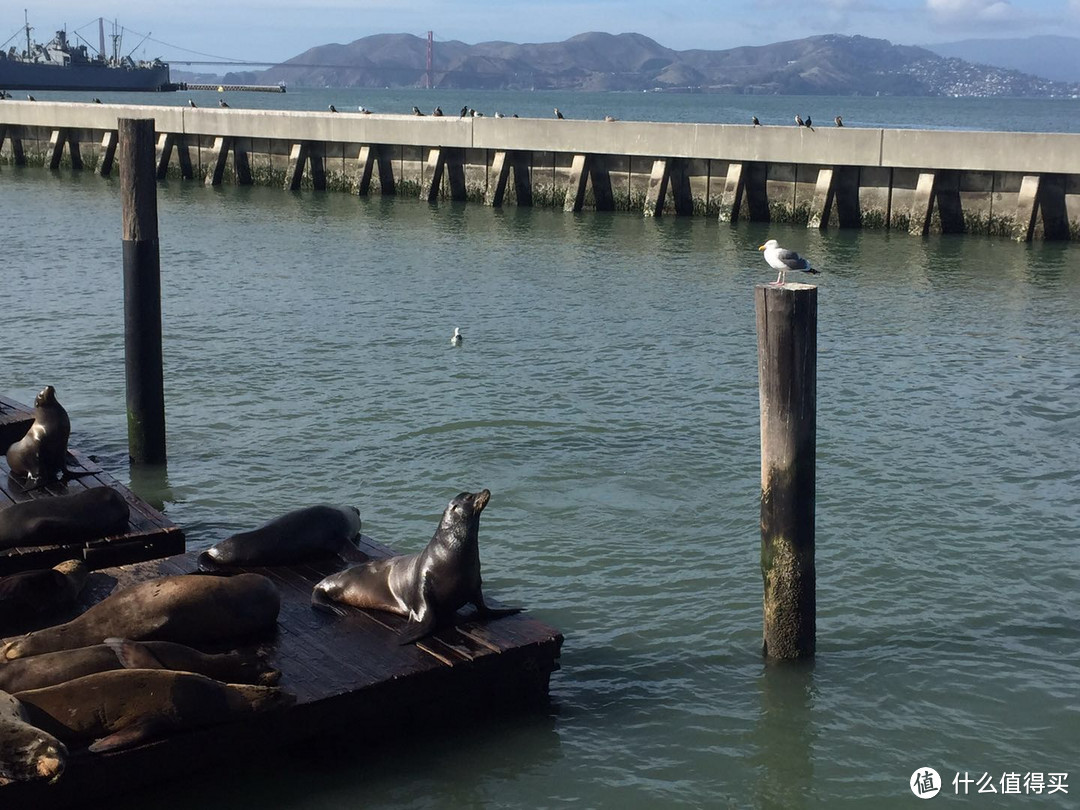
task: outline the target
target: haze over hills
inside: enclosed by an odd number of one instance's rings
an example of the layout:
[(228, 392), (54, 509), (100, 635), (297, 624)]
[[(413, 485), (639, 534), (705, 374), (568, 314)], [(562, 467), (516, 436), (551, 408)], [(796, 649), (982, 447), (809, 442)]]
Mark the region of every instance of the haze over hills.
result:
[(1080, 82), (1080, 39), (1061, 36), (1044, 35), (1009, 39), (972, 39), (924, 46), (940, 56), (960, 58), (967, 61), (1016, 70), (1060, 82)]
[[(1004, 68), (981, 65), (938, 55), (927, 49), (859, 36), (824, 35), (768, 45), (720, 50), (671, 50), (636, 32), (615, 35), (593, 32), (578, 35), (562, 42), (525, 44), (488, 42), (471, 45), (458, 41), (435, 43), (431, 84), (437, 88), (498, 89), (647, 90), (760, 94), (956, 96), (1023, 96), (1066, 97), (1080, 94), (1080, 85), (1051, 81)], [(348, 43), (318, 46), (266, 71), (226, 74), (225, 83), (287, 84), (310, 87), (396, 87), (423, 86), (426, 61), (426, 40), (409, 34), (379, 34)]]

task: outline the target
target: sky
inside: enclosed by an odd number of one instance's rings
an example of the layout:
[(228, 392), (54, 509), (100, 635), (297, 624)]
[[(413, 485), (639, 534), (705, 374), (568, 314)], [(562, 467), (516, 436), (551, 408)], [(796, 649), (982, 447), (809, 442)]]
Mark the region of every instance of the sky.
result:
[[(98, 37), (95, 13), (118, 21), (126, 30), (122, 49), (138, 58), (197, 59), (197, 54), (246, 60), (283, 61), (321, 44), (350, 42), (372, 34), (410, 32), (422, 37), (432, 30), (436, 41), (459, 40), (472, 44), (485, 41), (556, 42), (586, 31), (639, 32), (672, 49), (722, 49), (746, 45), (761, 45), (823, 33), (858, 34), (915, 46), (963, 39), (1054, 34), (1080, 37), (1080, 0), (680, 0), (676, 3), (653, 0), (290, 0), (192, 0), (155, 4), (142, 0), (49, 0), (27, 5), (34, 40), (45, 42), (60, 26), (79, 33), (96, 46)], [(24, 39), (22, 14), (9, 6), (0, 27), (0, 42), (5, 50)]]

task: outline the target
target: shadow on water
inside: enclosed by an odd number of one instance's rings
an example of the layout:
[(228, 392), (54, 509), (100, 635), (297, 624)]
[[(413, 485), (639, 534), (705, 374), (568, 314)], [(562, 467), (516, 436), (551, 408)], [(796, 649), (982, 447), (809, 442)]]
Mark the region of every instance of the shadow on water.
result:
[(754, 788), (754, 807), (760, 810), (794, 810), (808, 806), (814, 774), (812, 751), (816, 736), (812, 720), (814, 691), (814, 662), (767, 663), (759, 679), (760, 713), (752, 738), (753, 756), (758, 778)]
[(140, 498), (148, 503), (155, 509), (164, 512), (165, 504), (175, 500), (168, 476), (167, 464), (158, 465), (140, 464), (132, 462), (129, 467), (130, 483), (130, 489)]

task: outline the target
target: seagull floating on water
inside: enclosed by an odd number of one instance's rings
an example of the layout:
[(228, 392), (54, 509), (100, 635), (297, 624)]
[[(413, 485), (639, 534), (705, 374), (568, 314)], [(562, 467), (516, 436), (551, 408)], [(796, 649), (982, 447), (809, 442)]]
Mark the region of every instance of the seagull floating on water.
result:
[(460, 328), (455, 327), (454, 333), (450, 339), (451, 344), (456, 346), (461, 345), (463, 338), (460, 332)]
[(776, 286), (785, 283), (787, 270), (798, 270), (812, 274), (816, 274), (820, 272), (811, 266), (809, 261), (793, 251), (780, 247), (776, 239), (770, 239), (757, 249), (764, 252), (764, 258), (771, 267), (779, 271), (777, 279), (772, 285)]

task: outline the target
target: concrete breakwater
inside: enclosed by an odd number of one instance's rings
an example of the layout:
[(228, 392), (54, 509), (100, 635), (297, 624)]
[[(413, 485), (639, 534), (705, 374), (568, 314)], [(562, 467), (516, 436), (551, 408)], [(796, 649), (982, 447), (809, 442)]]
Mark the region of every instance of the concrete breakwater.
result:
[(1080, 239), (1080, 135), (1061, 134), (770, 126), (468, 117), (446, 117), (7, 101), (0, 103), (0, 162), (92, 169), (106, 176), (114, 171), (117, 118), (154, 118), (158, 137), (158, 174), (214, 184), (229, 182), (416, 196), (424, 200), (455, 199), (495, 205), (548, 205), (566, 209), (637, 210), (648, 216), (663, 214), (714, 216), (727, 223), (748, 220), (804, 223), (811, 227), (882, 227), (920, 234), (931, 232), (981, 233), (1021, 239)]

